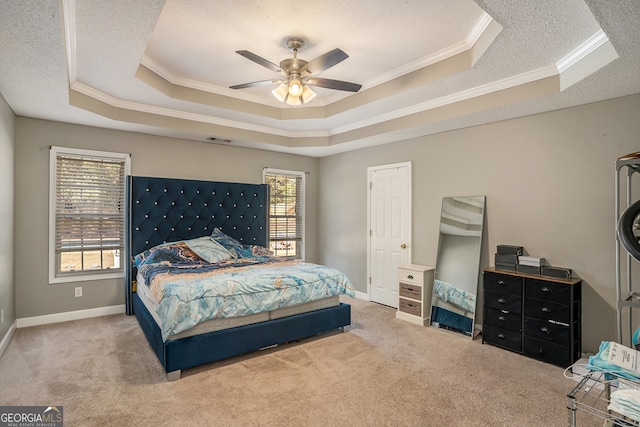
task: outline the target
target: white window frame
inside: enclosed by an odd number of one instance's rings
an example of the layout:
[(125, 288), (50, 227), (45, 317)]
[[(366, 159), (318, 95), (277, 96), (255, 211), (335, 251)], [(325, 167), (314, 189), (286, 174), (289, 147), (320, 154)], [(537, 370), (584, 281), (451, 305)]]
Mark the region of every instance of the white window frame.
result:
[(57, 275), (56, 260), (56, 177), (57, 156), (61, 155), (84, 156), (91, 158), (102, 158), (124, 160), (124, 172), (125, 176), (130, 175), (130, 154), (90, 150), (52, 146), (50, 149), (50, 176), (49, 199), (49, 284), (54, 284), (85, 281), (89, 281), (111, 279), (124, 277), (124, 258), (126, 254), (126, 250), (121, 251), (121, 264), (123, 268), (113, 272), (106, 273), (102, 271), (94, 273), (89, 273), (85, 271), (74, 273), (66, 273), (63, 275)]
[[(305, 229), (306, 219), (306, 173), (302, 171), (296, 171), (272, 168), (263, 168), (263, 183), (266, 183), (266, 175), (285, 175), (302, 179), (301, 180), (300, 199), (301, 221), (301, 231), (300, 254), (300, 258), (298, 259), (305, 260), (306, 233)], [(270, 223), (270, 211), (268, 214), (268, 223)], [(295, 259), (297, 257), (284, 257), (282, 258)], [(269, 198), (272, 196), (269, 193)]]

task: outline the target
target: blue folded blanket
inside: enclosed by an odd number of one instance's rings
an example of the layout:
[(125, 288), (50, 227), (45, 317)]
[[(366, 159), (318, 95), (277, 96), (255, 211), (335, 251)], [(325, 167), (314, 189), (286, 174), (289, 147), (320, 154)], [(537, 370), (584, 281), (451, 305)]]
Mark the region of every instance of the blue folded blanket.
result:
[[(589, 361), (585, 368), (595, 371), (599, 371), (634, 380), (640, 379), (640, 373), (626, 369), (608, 362), (610, 346), (611, 342), (607, 341), (603, 341), (600, 345), (599, 350), (597, 354), (589, 357)], [(612, 380), (612, 377), (607, 378)]]
[[(640, 339), (640, 326), (634, 333), (632, 337), (632, 345), (635, 347), (637, 347)], [(637, 350), (639, 349), (637, 348), (636, 348)]]

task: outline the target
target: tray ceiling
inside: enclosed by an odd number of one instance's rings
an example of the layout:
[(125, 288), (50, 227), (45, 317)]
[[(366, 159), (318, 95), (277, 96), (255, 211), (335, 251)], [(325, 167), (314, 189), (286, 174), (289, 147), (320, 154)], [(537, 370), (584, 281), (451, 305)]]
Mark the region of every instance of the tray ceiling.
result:
[[(580, 0), (492, 1), (451, 0), (367, 1), (260, 1), (162, 0), (114, 1), (51, 0), (42, 2), (3, 2), (0, 6), (3, 61), (0, 65), (0, 91), (17, 115), (87, 125), (316, 156), (322, 156), (374, 145), (617, 97), (640, 92), (640, 37), (634, 26), (640, 21), (640, 8), (635, 1)], [(297, 56), (308, 61), (338, 47), (350, 57), (317, 76), (363, 84), (358, 94), (314, 87), (317, 97), (304, 106), (294, 107), (278, 102), (271, 93), (277, 84), (238, 90), (228, 88), (241, 83), (278, 78), (277, 74), (235, 53), (246, 49), (276, 64), (292, 55), (285, 43), (288, 37), (301, 37), (306, 43)]]

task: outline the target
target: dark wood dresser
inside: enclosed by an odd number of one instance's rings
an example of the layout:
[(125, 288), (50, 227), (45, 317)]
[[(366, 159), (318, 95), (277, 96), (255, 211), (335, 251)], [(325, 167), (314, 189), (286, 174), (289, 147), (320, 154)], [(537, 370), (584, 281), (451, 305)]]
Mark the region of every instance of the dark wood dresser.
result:
[(563, 279), (498, 270), (490, 268), (483, 270), (484, 302), (482, 342), (501, 347), (543, 361), (566, 368), (580, 358), (581, 346), (581, 287), (582, 283), (580, 279)]

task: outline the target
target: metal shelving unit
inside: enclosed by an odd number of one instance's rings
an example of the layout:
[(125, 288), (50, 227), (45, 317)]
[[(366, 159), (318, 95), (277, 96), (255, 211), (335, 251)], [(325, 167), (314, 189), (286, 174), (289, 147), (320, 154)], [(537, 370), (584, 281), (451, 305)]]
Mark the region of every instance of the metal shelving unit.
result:
[[(616, 234), (616, 286), (617, 308), (617, 338), (618, 342), (627, 345), (631, 345), (631, 335), (633, 334), (632, 315), (633, 308), (640, 308), (640, 293), (635, 291), (632, 282), (632, 273), (633, 257), (626, 252), (625, 273), (623, 278), (622, 271), (621, 243), (617, 231)], [(621, 157), (617, 159), (616, 164), (615, 187), (616, 187), (615, 205), (616, 231), (619, 218), (625, 210), (621, 208), (621, 194), (625, 189), (621, 187), (621, 173), (626, 171), (626, 191), (625, 208), (627, 208), (633, 203), (632, 198), (632, 179), (635, 173), (640, 173), (640, 152), (635, 152)], [(623, 321), (622, 317), (624, 309), (628, 309), (628, 326), (627, 328), (629, 340), (626, 344), (623, 340)]]
[(602, 372), (591, 371), (583, 376), (579, 382), (567, 396), (567, 403), (569, 426), (575, 427), (577, 424), (578, 412), (580, 411), (591, 415), (591, 418), (598, 418), (607, 421), (609, 426), (640, 426), (640, 422), (627, 417), (614, 411), (608, 410), (608, 406), (610, 402), (611, 394), (619, 388), (640, 388), (640, 383), (624, 378)]

